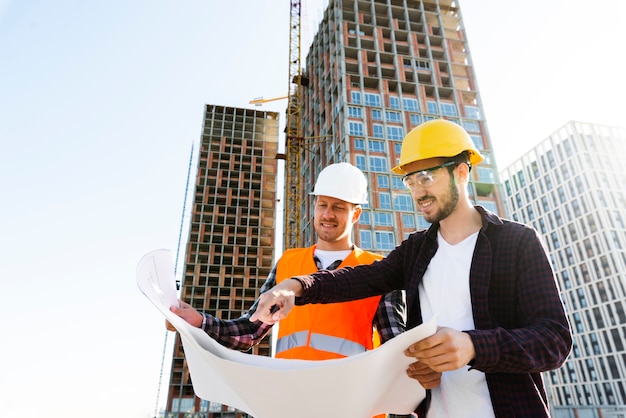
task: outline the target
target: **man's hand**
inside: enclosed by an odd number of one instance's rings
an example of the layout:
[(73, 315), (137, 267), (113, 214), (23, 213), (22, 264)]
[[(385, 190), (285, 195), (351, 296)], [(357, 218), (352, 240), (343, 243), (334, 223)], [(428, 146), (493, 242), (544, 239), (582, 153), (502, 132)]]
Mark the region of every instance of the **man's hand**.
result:
[(297, 280), (290, 279), (282, 282), (260, 296), (258, 305), (256, 310), (250, 318), (251, 321), (261, 321), (268, 324), (275, 324), (287, 315), (294, 306), (295, 302), (295, 297), (302, 293), (302, 284)]
[(417, 361), (411, 364), (407, 370), (407, 375), (411, 378), (415, 379), (426, 389), (432, 389), (439, 386), (441, 382), (442, 372), (436, 372), (422, 362)]
[(449, 328), (443, 327), (439, 327), (435, 334), (411, 345), (405, 351), (405, 355), (416, 358), (419, 362), (436, 372), (440, 373), (446, 371), (455, 370), (465, 366), (475, 357), (475, 349), (473, 343), (469, 334)]
[[(180, 300), (179, 301), (179, 307), (174, 306), (170, 307), (170, 311), (171, 311), (180, 317), (190, 324), (195, 327), (201, 327), (203, 319), (203, 316), (189, 304)], [(166, 326), (167, 330), (172, 331), (176, 331), (175, 327), (168, 321), (166, 321)]]

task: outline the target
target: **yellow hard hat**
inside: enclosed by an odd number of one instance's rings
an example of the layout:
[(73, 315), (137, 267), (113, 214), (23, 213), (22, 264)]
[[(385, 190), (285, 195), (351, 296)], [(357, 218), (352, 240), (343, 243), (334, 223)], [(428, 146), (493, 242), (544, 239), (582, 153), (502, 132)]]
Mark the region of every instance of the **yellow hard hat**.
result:
[(484, 158), (480, 153), (474, 144), (469, 135), (461, 126), (453, 122), (443, 119), (434, 119), (426, 122), (416, 127), (405, 136), (402, 143), (399, 165), (391, 169), (395, 174), (404, 175), (406, 172), (403, 167), (410, 163), (421, 160), (438, 157), (454, 157), (466, 151), (469, 157), (469, 162), (473, 165), (479, 164)]

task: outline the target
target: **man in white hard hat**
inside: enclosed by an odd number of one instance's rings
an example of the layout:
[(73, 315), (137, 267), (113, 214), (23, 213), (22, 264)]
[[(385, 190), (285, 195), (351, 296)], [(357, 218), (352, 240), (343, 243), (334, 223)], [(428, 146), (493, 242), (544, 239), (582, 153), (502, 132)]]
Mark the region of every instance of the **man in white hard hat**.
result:
[[(361, 300), (335, 304), (302, 306), (294, 310), (294, 314), (280, 323), (275, 353), (278, 358), (317, 360), (341, 358), (369, 350), (405, 331), (405, 304), (403, 291), (393, 291), (382, 296), (378, 295)], [(367, 179), (359, 169), (348, 163), (337, 163), (329, 166), (320, 172), (314, 188), (314, 228), (317, 234), (317, 244), (310, 247), (286, 250), (272, 270), (261, 290), (261, 294), (291, 276), (312, 273), (321, 270), (334, 270), (341, 267), (369, 264), (382, 258), (382, 256), (365, 251), (355, 246), (352, 241), (352, 229), (359, 219), (362, 210), (360, 205), (367, 203)], [(171, 307), (172, 311), (194, 326), (201, 327), (213, 338), (227, 347), (245, 352), (260, 342), (272, 326), (259, 321), (249, 321), (257, 306), (258, 300), (242, 317), (231, 320), (221, 320), (205, 312), (201, 314), (188, 304), (180, 300), (180, 307)], [(167, 329), (175, 330), (169, 323)]]
[[(384, 259), (374, 264), (336, 271), (331, 275), (319, 272), (286, 280), (262, 296), (253, 319), (260, 319), (270, 324), (285, 317), (298, 298), (297, 304), (342, 302), (400, 289), (407, 291), (407, 327), (412, 328), (438, 315), (438, 329), (434, 335), (412, 344), (404, 353), (418, 360), (409, 366), (407, 374), (429, 389), (426, 399), (416, 412), (420, 418), (493, 417), (549, 417), (549, 409), (541, 372), (556, 369), (564, 363), (572, 347), (572, 335), (549, 258), (536, 231), (531, 227), (503, 219), (479, 206), (471, 205), (467, 189), (471, 167), (484, 159), (465, 130), (457, 124), (444, 120), (432, 120), (416, 127), (403, 140), (399, 165), (392, 170), (401, 175), (418, 208), (432, 225), (429, 229), (413, 233)], [(274, 306), (280, 307), (279, 311), (269, 310)]]

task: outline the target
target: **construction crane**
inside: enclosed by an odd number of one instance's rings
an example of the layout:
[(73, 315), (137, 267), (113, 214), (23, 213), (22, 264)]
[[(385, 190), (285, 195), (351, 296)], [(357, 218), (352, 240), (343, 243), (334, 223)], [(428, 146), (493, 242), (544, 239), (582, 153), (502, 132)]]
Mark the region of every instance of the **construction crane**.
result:
[(253, 104), (257, 106), (261, 106), (264, 103), (281, 100), (286, 99), (289, 97), (287, 96), (283, 96), (281, 97), (272, 98), (268, 99), (264, 99), (263, 97), (259, 97), (254, 99), (249, 102), (249, 104)]
[(290, 25), (289, 48), (289, 78), (288, 95), (269, 99), (259, 98), (252, 99), (249, 103), (259, 106), (265, 103), (284, 99), (288, 99), (286, 114), (285, 143), (285, 154), (277, 154), (276, 158), (285, 160), (285, 195), (284, 218), (284, 249), (294, 248), (302, 245), (301, 238), (301, 192), (302, 188), (301, 167), (302, 158), (305, 148), (305, 140), (302, 129), (301, 101), (302, 87), (308, 87), (308, 78), (302, 74), (301, 57), (301, 37), (302, 5), (300, 0), (290, 0)]
[(285, 196), (284, 219), (284, 249), (296, 248), (301, 245), (301, 190), (302, 186), (301, 171), (301, 160), (304, 141), (302, 130), (301, 87), (308, 85), (308, 80), (302, 77), (301, 54), (301, 0), (290, 0), (291, 5), (290, 10), (289, 61), (289, 90), (286, 116), (285, 171)]

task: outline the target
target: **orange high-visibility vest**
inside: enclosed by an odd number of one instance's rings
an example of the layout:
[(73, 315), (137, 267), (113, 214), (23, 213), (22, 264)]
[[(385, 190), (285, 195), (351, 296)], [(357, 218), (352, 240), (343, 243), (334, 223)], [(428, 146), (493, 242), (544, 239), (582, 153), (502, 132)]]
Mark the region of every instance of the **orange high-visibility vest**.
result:
[[(375, 348), (374, 342), (373, 319), (380, 302), (381, 295), (369, 298), (347, 302), (327, 304), (310, 304), (302, 306), (295, 306), (289, 315), (280, 321), (275, 356), (281, 358), (319, 360), (340, 358), (356, 354)], [(304, 275), (319, 271), (313, 259), (315, 246), (307, 248), (290, 249), (284, 252), (277, 265), (276, 278), (277, 284), (296, 275)], [(354, 266), (361, 264), (370, 264), (383, 257), (356, 248), (343, 260), (339, 267)]]

